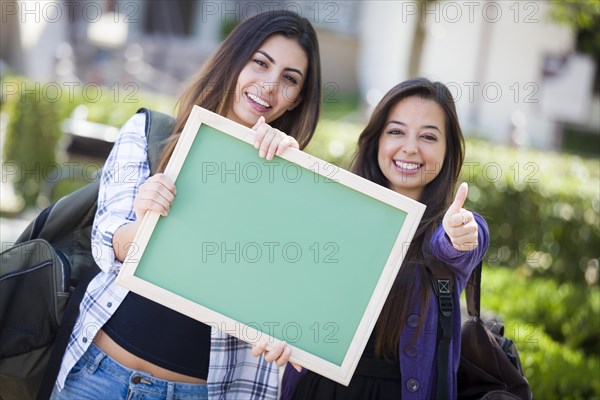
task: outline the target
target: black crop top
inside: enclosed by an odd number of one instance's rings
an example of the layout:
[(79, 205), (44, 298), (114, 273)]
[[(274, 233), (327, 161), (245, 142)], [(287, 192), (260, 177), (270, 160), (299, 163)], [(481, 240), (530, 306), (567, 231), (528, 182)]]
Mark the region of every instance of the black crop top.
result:
[(118, 344), (131, 353), (143, 359), (168, 370), (201, 379), (207, 379), (208, 371), (210, 347), (210, 327), (193, 319), (132, 292), (129, 292), (119, 307), (102, 329)]

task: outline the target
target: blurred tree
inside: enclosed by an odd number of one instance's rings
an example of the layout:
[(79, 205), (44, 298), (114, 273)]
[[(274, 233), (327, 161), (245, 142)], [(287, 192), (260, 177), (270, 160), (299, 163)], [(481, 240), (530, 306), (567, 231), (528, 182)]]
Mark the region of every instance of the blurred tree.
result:
[(583, 53), (587, 53), (597, 58), (600, 53), (600, 2), (596, 0), (565, 0), (563, 1), (550, 1), (552, 17), (559, 22), (573, 27), (577, 33), (577, 50)]
[(420, 72), (420, 65), (425, 41), (426, 37), (425, 20), (423, 17), (423, 10), (436, 0), (421, 0), (423, 1), (414, 3), (417, 7), (415, 16), (416, 22), (413, 38), (413, 44), (411, 49), (408, 73), (409, 77), (412, 78), (419, 76)]

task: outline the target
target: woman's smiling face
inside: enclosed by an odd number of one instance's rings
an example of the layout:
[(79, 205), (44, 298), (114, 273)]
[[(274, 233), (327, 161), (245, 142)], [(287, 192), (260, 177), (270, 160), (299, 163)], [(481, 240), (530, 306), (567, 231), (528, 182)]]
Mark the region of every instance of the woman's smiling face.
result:
[(228, 118), (249, 127), (253, 126), (260, 116), (264, 116), (267, 123), (277, 119), (287, 111), (292, 109), (302, 101), (301, 92), (306, 76), (308, 68), (308, 60), (305, 52), (295, 39), (287, 39), (284, 35), (274, 34), (262, 43), (239, 74), (231, 106), (227, 114)]
[(435, 101), (424, 99), (419, 96), (411, 96), (399, 101), (391, 108), (379, 139), (378, 162), (380, 169), (389, 182), (389, 188), (414, 200), (418, 200), (426, 185), (432, 181), (439, 174), (444, 162), (446, 150), (445, 115), (443, 109)]

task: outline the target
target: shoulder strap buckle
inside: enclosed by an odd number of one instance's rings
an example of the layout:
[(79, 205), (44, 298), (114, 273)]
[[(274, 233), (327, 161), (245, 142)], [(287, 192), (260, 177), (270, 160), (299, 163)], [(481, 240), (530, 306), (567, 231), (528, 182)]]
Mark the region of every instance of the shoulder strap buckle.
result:
[(452, 293), (453, 289), (453, 280), (449, 279), (437, 279), (437, 278), (433, 280), (434, 285), (434, 290), (438, 299), (439, 310), (443, 317), (449, 317), (452, 315), (453, 307)]

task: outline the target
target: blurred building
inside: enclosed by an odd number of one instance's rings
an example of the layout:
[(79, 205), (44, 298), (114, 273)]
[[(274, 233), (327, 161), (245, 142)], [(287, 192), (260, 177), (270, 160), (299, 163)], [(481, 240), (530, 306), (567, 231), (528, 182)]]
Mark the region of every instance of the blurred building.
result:
[(576, 32), (551, 20), (547, 1), (333, 1), (265, 1), (105, 0), (23, 1), (3, 0), (2, 4), (0, 57), (15, 71), (43, 81), (94, 82), (110, 87), (134, 83), (139, 90), (175, 95), (184, 79), (192, 75), (236, 23), (259, 12), (282, 8), (297, 11), (310, 20), (318, 30), (323, 64), (324, 101), (337, 101), (356, 94), (367, 108), (373, 105), (395, 84), (410, 77), (423, 76), (446, 83), (454, 95), (465, 131), (482, 135), (493, 141), (558, 150), (564, 143), (563, 133), (570, 127), (590, 135), (596, 143), (600, 137), (600, 100), (597, 83), (596, 60), (576, 53)]

